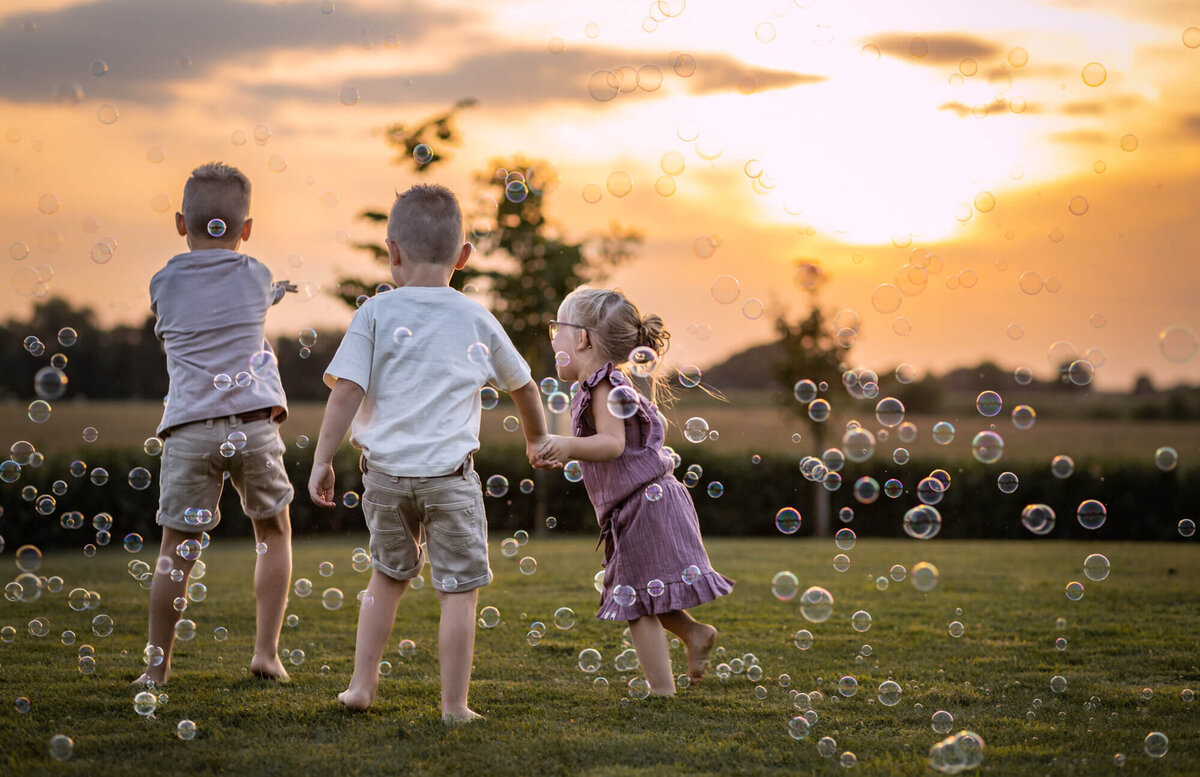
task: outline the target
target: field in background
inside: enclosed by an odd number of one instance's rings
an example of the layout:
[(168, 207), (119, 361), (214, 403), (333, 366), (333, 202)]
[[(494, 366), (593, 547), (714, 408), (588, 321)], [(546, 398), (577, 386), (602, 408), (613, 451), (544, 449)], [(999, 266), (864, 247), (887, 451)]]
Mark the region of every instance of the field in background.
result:
[[(1013, 427), (1007, 411), (990, 420), (971, 410), (937, 416), (909, 415), (919, 428), (918, 440), (905, 446), (915, 458), (931, 457), (952, 460), (969, 458), (972, 435), (993, 423), (1005, 440), (1005, 461), (1048, 463), (1052, 456), (1063, 452), (1077, 459), (1130, 459), (1152, 465), (1154, 451), (1163, 445), (1177, 448), (1183, 466), (1190, 466), (1196, 459), (1188, 455), (1200, 452), (1200, 421), (1095, 420), (1074, 416), (1061, 397), (1033, 401), (1040, 417), (1033, 428), (1024, 432)], [(814, 452), (809, 427), (775, 403), (771, 394), (763, 393), (734, 393), (726, 403), (705, 397), (684, 399), (669, 411), (668, 443), (684, 453), (692, 445), (680, 436), (681, 424), (694, 414), (705, 418), (720, 439), (703, 443), (710, 451), (799, 457)], [(162, 412), (161, 404), (153, 402), (63, 402), (55, 404), (51, 419), (42, 425), (29, 422), (23, 403), (0, 404), (0, 429), (5, 440), (27, 439), (43, 450), (83, 449), (82, 429), (91, 425), (100, 431), (97, 447), (140, 447), (144, 439), (153, 434)], [(523, 447), (521, 432), (504, 432), (503, 417), (514, 412), (510, 403), (504, 402), (482, 415), (481, 438), (483, 445)], [(301, 434), (316, 440), (324, 407), (321, 403), (294, 403), (283, 433), (289, 445)], [(873, 431), (880, 428), (873, 416), (873, 404), (861, 403), (861, 412), (853, 415), (836, 413), (827, 423), (826, 447), (838, 446), (845, 423), (854, 417)], [(945, 447), (932, 442), (930, 431), (935, 422), (948, 419), (958, 432), (953, 443)], [(893, 433), (890, 440), (879, 442), (876, 455), (890, 461), (891, 450), (901, 444)], [(794, 432), (805, 438), (798, 445), (792, 442)]]
[[(862, 775), (929, 775), (930, 714), (943, 709), (987, 741), (982, 774), (1195, 774), (1200, 758), (1200, 702), (1184, 703), (1180, 692), (1200, 685), (1194, 638), (1200, 627), (1200, 551), (1194, 543), (1127, 544), (1030, 541), (1005, 543), (859, 539), (847, 573), (833, 571), (834, 543), (793, 538), (710, 540), (713, 566), (738, 581), (733, 594), (696, 611), (721, 629), (722, 661), (753, 652), (765, 673), (757, 683), (740, 674), (709, 678), (671, 700), (629, 700), (626, 685), (638, 672), (616, 672), (612, 662), (622, 648), (621, 625), (595, 621), (591, 578), (600, 561), (590, 539), (535, 539), (520, 550), (538, 560), (537, 573), (526, 577), (492, 547), (496, 581), (481, 592), (479, 605), (499, 608), (500, 625), (478, 631), (472, 705), (490, 719), (470, 726), (444, 727), (437, 718), (436, 602), (429, 584), (405, 595), (385, 659), (392, 664), (375, 709), (367, 715), (347, 714), (333, 702), (351, 672), (357, 592), (368, 578), (351, 570), (350, 549), (366, 536), (298, 540), (294, 577), (314, 580), (316, 593), (288, 605), (300, 623), (284, 630), (280, 647), (305, 653), (288, 686), (253, 680), (246, 673), (253, 633), (252, 542), (225, 538), (219, 530), (206, 553), (208, 598), (186, 610), (197, 625), (197, 638), (179, 645), (168, 701), (150, 720), (135, 715), (129, 681), (139, 673), (148, 595), (124, 570), (132, 556), (114, 544), (89, 561), (77, 551), (49, 554), (38, 573), (64, 577), (63, 591), (29, 603), (0, 602), (0, 626), (14, 626), (16, 636), (0, 648), (0, 740), (8, 773), (147, 774), (163, 771), (192, 774), (397, 774), (591, 775), (743, 773), (844, 775), (851, 772), (817, 753), (817, 739), (833, 737), (837, 755), (853, 752)], [(771, 576), (785, 568), (797, 574), (801, 586), (822, 585), (836, 598), (832, 619), (816, 625), (802, 619), (796, 601), (780, 602), (771, 595)], [(77, 585), (98, 591), (116, 630), (103, 640), (89, 631), (93, 613), (68, 610), (65, 594)], [(873, 581), (898, 563), (910, 568), (925, 559), (941, 570), (937, 588), (922, 594), (907, 579), (877, 591)], [(818, 719), (805, 740), (788, 737), (792, 690), (824, 694), (812, 704)], [(602, 652), (607, 691), (576, 666), (578, 653), (589, 646)], [(1082, 577), (1083, 558), (1098, 551), (1111, 559), (1112, 575), (1101, 583)], [(74, 737), (74, 757), (63, 765), (47, 759), (48, 740), (60, 732)], [(1162, 760), (1147, 757), (1142, 742), (1150, 730), (1167, 733), (1171, 748)], [(904, 688), (900, 704), (887, 708), (876, 700), (876, 686), (890, 677)], [(75, 668), (80, 643), (96, 647), (97, 671), (86, 677)], [(322, 609), (319, 592), (334, 585), (347, 594), (337, 611)], [(578, 616), (571, 630), (554, 628), (554, 611), (569, 606)], [(195, 741), (178, 741), (175, 724), (187, 717), (200, 729)], [(34, 616), (49, 619), (50, 635), (35, 639), (25, 627)], [(849, 616), (860, 608), (873, 616), (868, 632), (853, 631)], [(549, 626), (539, 646), (530, 646), (525, 634), (535, 619)], [(1073, 579), (1087, 584), (1081, 601), (1067, 601), (1063, 587)], [(811, 650), (797, 650), (792, 635), (803, 627), (815, 634)], [(402, 661), (395, 647), (402, 638), (416, 641), (416, 657)], [(838, 680), (849, 675), (858, 681), (854, 696), (838, 696)], [(955, 640), (946, 630), (953, 619), (964, 623), (965, 635)], [(336, 565), (332, 577), (320, 577), (316, 566), (327, 559)], [(76, 645), (63, 645), (59, 635), (68, 628), (79, 634)], [(11, 701), (29, 697), (32, 711), (19, 715)], [(1067, 679), (1065, 694), (1050, 691), (1056, 674)], [(229, 628), (228, 641), (213, 641), (216, 626)], [(1122, 770), (1112, 764), (1118, 752), (1129, 759)], [(154, 563), (149, 544), (137, 557)]]

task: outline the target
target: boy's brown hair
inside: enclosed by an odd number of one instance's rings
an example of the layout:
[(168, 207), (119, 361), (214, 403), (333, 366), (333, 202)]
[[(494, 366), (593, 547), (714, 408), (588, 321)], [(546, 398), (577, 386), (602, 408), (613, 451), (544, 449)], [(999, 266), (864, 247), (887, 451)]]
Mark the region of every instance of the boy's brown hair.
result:
[[(181, 209), (189, 235), (206, 239), (237, 235), (241, 233), (249, 213), (251, 185), (247, 177), (238, 169), (220, 162), (211, 162), (194, 169), (184, 188)], [(212, 219), (219, 219), (226, 225), (222, 235), (210, 235), (208, 225)]]
[(398, 196), (393, 205), (388, 220), (387, 237), (399, 246), (405, 259), (410, 262), (454, 265), (464, 242), (461, 210), (454, 194), (446, 187), (435, 184), (417, 184)]

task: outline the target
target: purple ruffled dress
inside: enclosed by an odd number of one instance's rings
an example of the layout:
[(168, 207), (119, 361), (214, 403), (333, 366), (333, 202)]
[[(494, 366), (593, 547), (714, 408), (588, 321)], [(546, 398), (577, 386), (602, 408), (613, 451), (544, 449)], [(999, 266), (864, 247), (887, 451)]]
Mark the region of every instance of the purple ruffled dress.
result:
[[(734, 582), (713, 570), (701, 539), (696, 511), (688, 489), (674, 477), (672, 458), (663, 451), (664, 428), (647, 398), (638, 393), (638, 411), (625, 421), (625, 449), (618, 458), (605, 462), (581, 462), (584, 484), (595, 508), (604, 546), (604, 582), (597, 619), (630, 621), (647, 615), (690, 609), (731, 592)], [(614, 387), (630, 384), (611, 362), (582, 382), (572, 401), (572, 430), (577, 438), (597, 433), (587, 414), (593, 388), (606, 379)], [(597, 407), (594, 412), (610, 412), (606, 407)]]

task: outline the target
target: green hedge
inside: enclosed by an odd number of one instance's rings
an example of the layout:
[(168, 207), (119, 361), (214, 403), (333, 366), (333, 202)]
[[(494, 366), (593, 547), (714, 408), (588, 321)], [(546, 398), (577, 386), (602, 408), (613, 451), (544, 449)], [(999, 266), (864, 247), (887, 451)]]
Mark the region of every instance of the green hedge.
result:
[[(1154, 540), (1181, 540), (1176, 527), (1182, 517), (1200, 521), (1200, 468), (1163, 473), (1140, 462), (1083, 460), (1069, 480), (1054, 479), (1047, 466), (1035, 471), (1017, 467), (1021, 487), (1012, 495), (1001, 494), (995, 481), (1004, 464), (985, 466), (971, 462), (948, 468), (953, 481), (938, 508), (943, 517), (942, 538), (1029, 538), (1019, 519), (1023, 505), (1042, 501), (1055, 509), (1059, 521), (1049, 537)], [(71, 476), (67, 469), (74, 456), (50, 455), (39, 468), (23, 467), (19, 481), (0, 485), (0, 532), (10, 553), (18, 544), (33, 543), (43, 546), (81, 546), (96, 539), (90, 520), (99, 511), (113, 515), (112, 544), (119, 545), (126, 533), (139, 532), (149, 543), (158, 541), (154, 521), (158, 492), (158, 460), (135, 450), (89, 449), (85, 457), (89, 468), (104, 467), (111, 475), (104, 487)], [(811, 535), (815, 527), (813, 507), (817, 486), (801, 477), (795, 460), (766, 458), (756, 465), (746, 456), (729, 456), (698, 445), (682, 451), (686, 456), (676, 474), (682, 478), (686, 465), (700, 464), (704, 474), (692, 492), (705, 535), (775, 535), (774, 515), (781, 506), (794, 506), (805, 516), (798, 536)], [(491, 448), (478, 453), (475, 466), (484, 480), (499, 473), (510, 481), (506, 497), (485, 499), (492, 536), (508, 536), (517, 530), (545, 533), (544, 516), (551, 515), (558, 521), (554, 532), (596, 532), (595, 516), (582, 483), (569, 483), (560, 472), (534, 473), (519, 449)], [(829, 495), (833, 529), (843, 526), (836, 518), (839, 507), (851, 506), (856, 514), (850, 526), (861, 536), (900, 536), (903, 512), (916, 503), (916, 482), (942, 463), (914, 460), (903, 466), (878, 461), (846, 465), (841, 488)], [(331, 511), (315, 507), (305, 493), (313, 448), (299, 449), (290, 445), (286, 459), (287, 471), (297, 491), (291, 514), (294, 532), (343, 534), (363, 530), (362, 511), (341, 506)], [(860, 505), (851, 494), (854, 480), (863, 475), (901, 479), (906, 492), (895, 500), (882, 495), (873, 505)], [(53, 481), (61, 479), (69, 485), (52, 515), (42, 516), (20, 495), (24, 486), (34, 485), (39, 493), (50, 493)], [(222, 496), (222, 536), (252, 534), (231, 486)], [(362, 491), (355, 452), (345, 447), (335, 459), (339, 491)], [(1074, 518), (1078, 503), (1092, 497), (1106, 504), (1109, 518), (1098, 531), (1085, 531)], [(128, 485), (127, 474), (135, 466), (146, 466), (155, 476), (149, 489), (139, 492)], [(59, 526), (62, 513), (81, 510), (85, 517), (84, 528), (69, 531)], [(725, 489), (720, 498), (708, 497), (705, 486), (719, 480)], [(536, 482), (532, 494), (520, 493), (519, 481), (528, 477)]]

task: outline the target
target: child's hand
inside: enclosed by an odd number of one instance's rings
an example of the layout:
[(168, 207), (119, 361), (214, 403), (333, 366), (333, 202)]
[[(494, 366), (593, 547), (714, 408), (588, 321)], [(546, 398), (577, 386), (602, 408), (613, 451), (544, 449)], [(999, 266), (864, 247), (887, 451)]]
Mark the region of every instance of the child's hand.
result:
[(527, 457), (531, 465), (534, 469), (543, 470), (550, 470), (556, 468), (557, 465), (553, 462), (544, 460), (540, 457), (539, 452), (549, 439), (548, 434), (531, 441), (527, 441), (526, 448)]
[(335, 507), (334, 496), (335, 474), (331, 463), (321, 464), (314, 463), (308, 485), (308, 491), (313, 502), (319, 506), (328, 507)]
[(282, 280), (272, 283), (272, 305), (276, 304), (283, 299), (286, 293), (291, 292), (298, 292), (298, 286), (287, 280)]
[(541, 468), (552, 468), (560, 465), (570, 458), (569, 449), (571, 438), (555, 435), (547, 435), (536, 452), (537, 464), (541, 464)]

